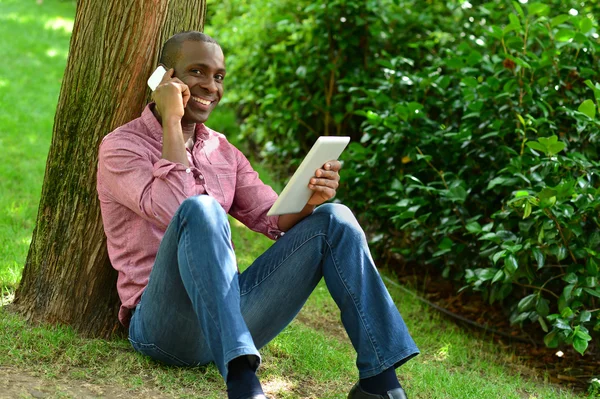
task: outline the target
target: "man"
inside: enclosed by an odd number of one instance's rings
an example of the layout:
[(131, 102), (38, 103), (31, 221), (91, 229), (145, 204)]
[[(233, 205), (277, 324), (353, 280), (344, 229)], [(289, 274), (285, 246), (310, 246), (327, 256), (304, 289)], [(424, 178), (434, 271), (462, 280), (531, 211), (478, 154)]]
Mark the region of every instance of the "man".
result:
[[(338, 187), (340, 163), (334, 159), (316, 171), (308, 186), (315, 192), (301, 213), (270, 217), (265, 216), (278, 195), (261, 182), (245, 157), (220, 134), (203, 125), (221, 99), (226, 71), (222, 49), (212, 38), (199, 32), (185, 32), (173, 36), (164, 44), (160, 62), (169, 69), (153, 94), (154, 103), (149, 104), (140, 117), (108, 134), (100, 147), (97, 185), (111, 263), (119, 271), (118, 289), (122, 304), (119, 314), (120, 321), (129, 328), (129, 338), (135, 350), (165, 363), (180, 366), (194, 366), (214, 362), (225, 380), (229, 399), (265, 398), (255, 372), (260, 362), (259, 349), (272, 339), (292, 321), (322, 277), (341, 311), (341, 319), (356, 350), (360, 380), (349, 394), (349, 398), (406, 398), (393, 370), (419, 352), (373, 264), (364, 234), (351, 212), (342, 205), (324, 203), (335, 196)], [(226, 212), (250, 228), (278, 241), (242, 273), (238, 273)]]

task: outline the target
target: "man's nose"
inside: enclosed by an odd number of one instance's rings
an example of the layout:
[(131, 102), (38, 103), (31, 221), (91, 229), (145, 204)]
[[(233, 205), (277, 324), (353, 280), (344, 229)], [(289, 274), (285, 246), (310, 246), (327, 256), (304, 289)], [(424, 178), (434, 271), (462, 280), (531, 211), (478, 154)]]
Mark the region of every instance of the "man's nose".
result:
[(202, 87), (211, 93), (216, 93), (218, 89), (215, 81), (213, 81), (215, 80), (211, 78), (202, 82)]

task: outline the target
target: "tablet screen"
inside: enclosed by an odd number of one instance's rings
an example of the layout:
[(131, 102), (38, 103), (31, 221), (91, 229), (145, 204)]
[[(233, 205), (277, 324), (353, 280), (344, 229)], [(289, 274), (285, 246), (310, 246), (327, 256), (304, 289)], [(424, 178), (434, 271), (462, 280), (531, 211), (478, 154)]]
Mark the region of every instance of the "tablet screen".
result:
[(317, 169), (322, 168), (327, 161), (336, 160), (350, 141), (350, 137), (341, 137), (321, 136), (317, 140), (292, 177), (281, 193), (276, 201), (267, 214), (269, 216), (301, 212), (314, 192), (308, 188), (309, 181), (314, 175)]

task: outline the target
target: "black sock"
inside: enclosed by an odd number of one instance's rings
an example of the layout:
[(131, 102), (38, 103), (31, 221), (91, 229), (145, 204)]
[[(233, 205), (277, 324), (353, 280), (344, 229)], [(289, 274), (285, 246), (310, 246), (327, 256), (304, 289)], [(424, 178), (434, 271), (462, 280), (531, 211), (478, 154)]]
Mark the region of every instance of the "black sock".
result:
[(251, 366), (247, 356), (241, 356), (230, 361), (228, 365), (227, 387), (228, 399), (239, 399), (246, 398), (264, 393), (260, 383), (254, 371)]
[(368, 393), (372, 394), (385, 395), (387, 392), (396, 388), (400, 388), (401, 386), (396, 376), (394, 367), (392, 367), (375, 376), (363, 379), (360, 379), (359, 384), (362, 390)]

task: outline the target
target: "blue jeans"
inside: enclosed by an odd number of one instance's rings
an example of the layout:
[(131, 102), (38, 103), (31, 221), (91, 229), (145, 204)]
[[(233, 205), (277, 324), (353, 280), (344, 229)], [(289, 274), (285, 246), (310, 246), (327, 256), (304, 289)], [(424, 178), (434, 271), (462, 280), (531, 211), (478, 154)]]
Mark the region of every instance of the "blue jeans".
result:
[(242, 273), (238, 273), (227, 215), (217, 201), (205, 195), (185, 199), (174, 216), (163, 238), (146, 288), (131, 320), (129, 338), (135, 350), (165, 363), (180, 366), (194, 366), (214, 362), (226, 380), (228, 361), (247, 354), (257, 368), (260, 361), (259, 349), (268, 343), (292, 321), (322, 277), (341, 312), (342, 322), (357, 353), (357, 364), (360, 378), (372, 377), (393, 366), (397, 367), (419, 353), (372, 260), (364, 234), (350, 210), (343, 205), (327, 204), (321, 206), (291, 229)]

